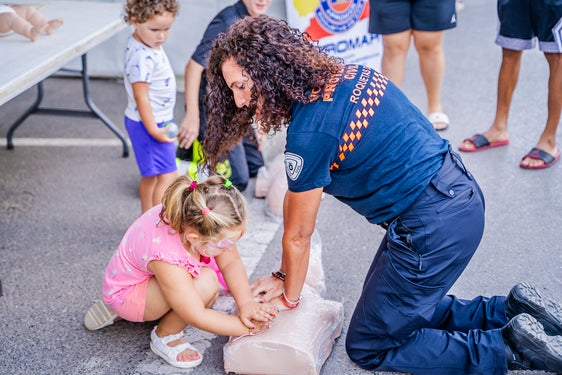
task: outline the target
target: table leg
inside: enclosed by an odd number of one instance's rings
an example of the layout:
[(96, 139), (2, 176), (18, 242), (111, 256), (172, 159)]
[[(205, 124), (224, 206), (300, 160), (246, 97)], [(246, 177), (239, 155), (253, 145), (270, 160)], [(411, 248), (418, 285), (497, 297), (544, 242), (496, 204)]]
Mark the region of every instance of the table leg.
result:
[(95, 117), (99, 119), (121, 140), (123, 147), (123, 151), (122, 155), (124, 158), (129, 156), (129, 150), (126, 138), (122, 133), (95, 104), (92, 100), (90, 94), (89, 77), (87, 69), (87, 61), (86, 54), (81, 55), (82, 69), (80, 72), (82, 77), (83, 93), (84, 99), (89, 111), (67, 109), (49, 108), (41, 108), (40, 105), (44, 96), (44, 92), (43, 81), (39, 82), (37, 86), (38, 91), (36, 100), (26, 112), (19, 117), (10, 127), (7, 134), (7, 149), (14, 149), (13, 140), (13, 135), (15, 131), (25, 120), (29, 116), (34, 113), (41, 114), (46, 114), (68, 116)]
[(37, 84), (37, 91), (38, 89), (37, 96), (35, 102), (31, 105), (29, 109), (24, 112), (11, 126), (8, 131), (7, 136), (7, 149), (11, 150), (14, 148), (13, 141), (13, 135), (15, 131), (23, 122), (29, 116), (37, 111), (42, 100), (44, 95), (43, 80)]
[(95, 114), (121, 141), (123, 146), (123, 157), (128, 157), (129, 154), (127, 142), (124, 136), (118, 128), (107, 118), (103, 112), (99, 110), (92, 100), (90, 96), (89, 81), (89, 77), (87, 71), (87, 61), (86, 54), (81, 56), (82, 62), (82, 71), (83, 91), (84, 99), (91, 112)]

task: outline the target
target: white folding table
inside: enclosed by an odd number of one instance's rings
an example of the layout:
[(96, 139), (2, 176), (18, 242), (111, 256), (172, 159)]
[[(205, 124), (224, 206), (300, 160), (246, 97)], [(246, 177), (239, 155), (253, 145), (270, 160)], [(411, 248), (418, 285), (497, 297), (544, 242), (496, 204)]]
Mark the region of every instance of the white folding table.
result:
[[(14, 34), (0, 38), (0, 106), (33, 86), (37, 84), (37, 99), (10, 127), (7, 134), (7, 149), (13, 149), (13, 134), (29, 115), (36, 113), (67, 116), (94, 117), (99, 119), (121, 140), (123, 147), (123, 157), (127, 157), (129, 153), (128, 145), (124, 135), (93, 102), (90, 96), (89, 79), (87, 67), (87, 51), (111, 37), (126, 27), (121, 17), (122, 3), (78, 1), (62, 1), (44, 2), (33, 2), (47, 18), (63, 18), (64, 24), (50, 36), (41, 35), (36, 42), (31, 42), (21, 35)], [(81, 73), (83, 88), (83, 94), (88, 110), (80, 110), (40, 107), (44, 95), (43, 80), (60, 70), (72, 60), (81, 57)], [(19, 4), (27, 2), (18, 0)]]

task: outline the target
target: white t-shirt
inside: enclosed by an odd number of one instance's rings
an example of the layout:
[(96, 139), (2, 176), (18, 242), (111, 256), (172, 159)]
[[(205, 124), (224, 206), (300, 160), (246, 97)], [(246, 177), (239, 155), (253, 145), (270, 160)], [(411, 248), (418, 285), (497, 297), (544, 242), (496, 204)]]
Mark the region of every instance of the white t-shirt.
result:
[(174, 116), (174, 109), (176, 97), (176, 83), (175, 76), (167, 56), (162, 47), (155, 49), (148, 47), (141, 43), (132, 36), (129, 39), (127, 48), (125, 52), (125, 58), (124, 79), (126, 91), (128, 95), (128, 104), (124, 114), (129, 118), (136, 121), (141, 121), (134, 98), (132, 87), (132, 83), (139, 82), (146, 82), (150, 84), (149, 93), (149, 98), (155, 120), (158, 123), (172, 120)]

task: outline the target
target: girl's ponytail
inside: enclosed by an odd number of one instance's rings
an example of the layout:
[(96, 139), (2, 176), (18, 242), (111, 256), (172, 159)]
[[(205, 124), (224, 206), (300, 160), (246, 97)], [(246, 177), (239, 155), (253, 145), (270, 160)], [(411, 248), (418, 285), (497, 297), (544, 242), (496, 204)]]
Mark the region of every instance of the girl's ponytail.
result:
[(196, 182), (186, 175), (178, 178), (164, 193), (160, 215), (161, 220), (180, 233), (184, 232), (185, 225), (192, 227), (205, 237), (212, 237), (229, 229), (245, 225), (247, 212), (246, 202), (242, 195), (232, 184), (229, 180), (220, 175), (213, 175), (203, 182)]

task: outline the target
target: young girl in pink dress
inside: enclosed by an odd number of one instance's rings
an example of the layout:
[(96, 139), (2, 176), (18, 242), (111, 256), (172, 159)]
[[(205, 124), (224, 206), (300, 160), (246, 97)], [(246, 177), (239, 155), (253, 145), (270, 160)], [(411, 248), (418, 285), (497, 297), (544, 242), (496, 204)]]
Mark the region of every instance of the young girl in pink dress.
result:
[[(235, 336), (258, 332), (268, 328), (268, 322), (275, 318), (277, 311), (273, 306), (255, 302), (252, 297), (246, 272), (235, 244), (245, 231), (247, 210), (244, 198), (231, 182), (219, 174), (199, 183), (181, 175), (166, 191), (161, 204), (150, 209), (137, 219), (127, 231), (107, 267), (103, 284), (103, 301), (96, 302), (88, 311), (85, 317), (85, 324), (88, 329), (95, 330), (112, 324), (117, 319), (139, 322), (159, 320), (158, 325), (151, 332), (151, 350), (175, 367), (190, 368), (200, 364), (203, 356), (183, 338), (183, 330), (189, 325), (218, 335)], [(218, 296), (219, 284), (217, 273), (211, 266), (214, 260), (238, 306), (239, 316), (230, 315), (211, 309)]]

